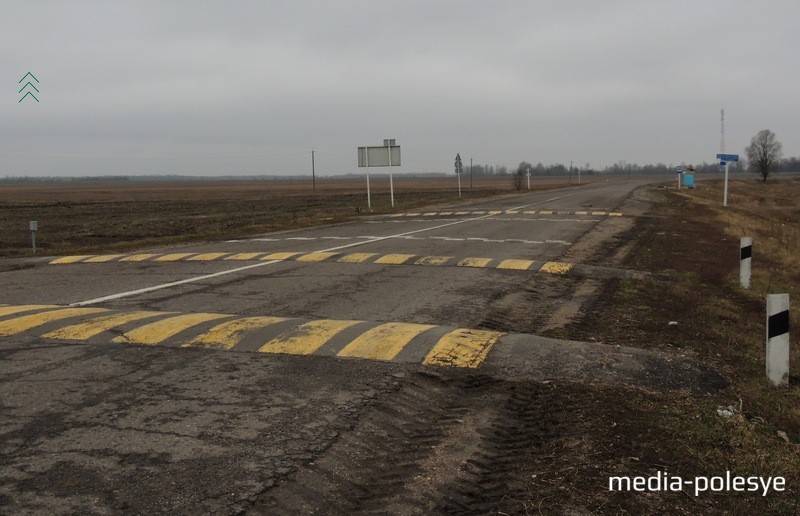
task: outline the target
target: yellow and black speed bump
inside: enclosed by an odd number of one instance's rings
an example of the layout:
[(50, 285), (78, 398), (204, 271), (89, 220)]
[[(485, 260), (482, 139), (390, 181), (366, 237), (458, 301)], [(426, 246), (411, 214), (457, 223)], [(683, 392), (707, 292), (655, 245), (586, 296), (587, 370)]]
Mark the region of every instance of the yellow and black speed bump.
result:
[(192, 253), (184, 253), (112, 255), (86, 255), (66, 256), (49, 260), (50, 265), (143, 262), (163, 263), (168, 262), (236, 261), (291, 261), (311, 264), (324, 262), (329, 263), (389, 265), (477, 268), (511, 271), (524, 271), (558, 275), (600, 277), (617, 277), (637, 279), (668, 279), (664, 276), (640, 271), (556, 261), (544, 261), (514, 258), (464, 257), (433, 255), (428, 256), (400, 253), (381, 254), (360, 252), (348, 253), (326, 252), (232, 252)]
[(94, 307), (68, 307), (52, 305), (0, 305), (0, 347), (4, 339), (32, 339), (36, 341), (159, 346), (302, 355), (317, 355), (468, 368), (478, 368), (483, 362), (492, 348), (503, 336), (502, 332), (413, 323), (326, 319), (314, 320), (268, 316), (240, 316), (216, 313), (184, 313), (141, 310), (118, 310)]
[(623, 213), (606, 210), (579, 210), (575, 211), (553, 210), (480, 210), (457, 210), (397, 213), (389, 215), (390, 218), (415, 217), (465, 216), (501, 215), (527, 215), (550, 216), (566, 215), (573, 216), (596, 216), (619, 217), (623, 216)]

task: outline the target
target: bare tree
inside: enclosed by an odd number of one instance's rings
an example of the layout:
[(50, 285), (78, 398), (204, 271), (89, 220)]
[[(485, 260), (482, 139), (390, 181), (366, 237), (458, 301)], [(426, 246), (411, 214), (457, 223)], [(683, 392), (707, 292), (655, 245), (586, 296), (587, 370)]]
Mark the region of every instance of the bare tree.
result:
[(529, 163), (522, 161), (512, 175), (512, 185), (517, 191), (521, 191), (523, 184), (523, 178), (531, 167)]
[(766, 129), (760, 131), (757, 135), (752, 138), (750, 145), (745, 148), (745, 152), (748, 158), (751, 170), (760, 174), (765, 183), (769, 174), (777, 167), (778, 163), (782, 156), (782, 144), (776, 139), (776, 135), (771, 130)]

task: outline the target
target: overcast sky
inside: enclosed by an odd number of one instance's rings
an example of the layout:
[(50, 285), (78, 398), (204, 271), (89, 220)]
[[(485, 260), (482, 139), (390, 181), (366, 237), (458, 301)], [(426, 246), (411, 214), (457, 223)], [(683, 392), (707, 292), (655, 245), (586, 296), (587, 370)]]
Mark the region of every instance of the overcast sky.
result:
[[(395, 137), (402, 150), (402, 167), (397, 172), (450, 172), (457, 151), (467, 163), (515, 166), (522, 161), (603, 167), (617, 162), (691, 164), (713, 160), (720, 147), (720, 108), (725, 108), (726, 151), (739, 154), (759, 130), (769, 128), (777, 134), (787, 156), (800, 156), (800, 34), (800, 1), (490, 1), (169, 1), (0, 1), (0, 69), (3, 75), (0, 108), (0, 175), (236, 174), (310, 174), (312, 147), (316, 149), (317, 174), (357, 173), (356, 148)], [(39, 103), (18, 93), (26, 71), (36, 75)]]

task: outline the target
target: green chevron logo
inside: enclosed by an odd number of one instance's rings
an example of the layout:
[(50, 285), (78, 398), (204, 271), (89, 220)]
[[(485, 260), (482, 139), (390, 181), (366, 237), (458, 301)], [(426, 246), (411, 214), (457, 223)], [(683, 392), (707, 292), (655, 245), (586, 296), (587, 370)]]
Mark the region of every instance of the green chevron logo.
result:
[[(35, 90), (36, 94), (40, 92), (36, 86), (29, 79), (22, 87), (18, 92), (20, 94), (27, 89), (25, 93), (20, 99), (17, 103), (21, 103), (25, 98), (29, 96), (39, 103), (39, 99), (35, 96), (31, 90)], [(23, 83), (29, 77), (38, 84), (39, 81), (32, 73), (28, 72), (26, 74), (18, 83), (19, 84)]]

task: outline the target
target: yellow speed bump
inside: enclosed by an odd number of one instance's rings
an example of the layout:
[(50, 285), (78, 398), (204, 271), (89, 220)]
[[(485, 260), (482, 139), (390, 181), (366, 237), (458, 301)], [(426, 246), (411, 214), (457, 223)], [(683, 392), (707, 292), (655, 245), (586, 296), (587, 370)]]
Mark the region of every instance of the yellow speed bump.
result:
[(285, 333), (271, 340), (262, 346), (258, 351), (263, 352), (293, 354), (309, 354), (313, 353), (327, 342), (334, 336), (345, 329), (361, 322), (354, 320), (318, 320), (302, 324), (291, 331)]
[(22, 305), (14, 306), (0, 305), (0, 316), (10, 315), (22, 312), (31, 311), (39, 309), (52, 308), (56, 308), (56, 305)]
[(169, 262), (178, 261), (184, 259), (188, 257), (197, 254), (195, 253), (171, 253), (173, 254), (168, 254), (157, 257), (154, 261), (165, 262)]
[(110, 255), (103, 255), (95, 256), (91, 258), (84, 260), (83, 263), (103, 263), (111, 261), (115, 259), (121, 258), (127, 255), (123, 254), (114, 254)]
[(296, 258), (296, 261), (303, 262), (320, 262), (337, 255), (341, 253), (329, 252), (315, 252), (311, 253), (305, 254)]
[(276, 260), (288, 260), (295, 256), (302, 254), (298, 252), (277, 252), (275, 253), (269, 254), (259, 259), (263, 261)]
[(230, 349), (237, 345), (244, 337), (247, 333), (256, 330), (267, 327), (274, 324), (288, 320), (281, 317), (261, 316), (236, 319), (223, 323), (213, 327), (207, 332), (184, 344), (183, 347), (204, 347), (220, 349)]
[(127, 332), (122, 335), (112, 339), (112, 342), (119, 343), (127, 343), (153, 345), (160, 343), (169, 338), (189, 328), (207, 321), (223, 318), (228, 316), (224, 314), (204, 313), (198, 313), (196, 314), (187, 314), (171, 317), (141, 326)]
[(414, 263), (417, 265), (440, 266), (445, 265), (449, 260), (453, 258), (452, 256), (426, 256), (419, 259)]
[(123, 262), (138, 262), (142, 261), (158, 256), (157, 254), (147, 253), (141, 254), (136, 254), (123, 257), (118, 261)]
[(386, 323), (367, 331), (352, 341), (339, 352), (337, 356), (348, 357), (355, 357), (379, 360), (391, 360), (415, 337), (425, 331), (435, 327), (430, 325), (399, 323)]
[(218, 259), (231, 253), (227, 253), (214, 252), (212, 253), (207, 253), (199, 254), (188, 259), (188, 261), (209, 261)]
[(234, 254), (223, 259), (225, 260), (252, 260), (261, 255), (266, 253), (258, 252), (246, 252), (244, 253), (240, 253)]
[(0, 335), (4, 336), (17, 334), (36, 327), (55, 321), (67, 318), (103, 312), (107, 312), (109, 309), (99, 308), (67, 308), (23, 316), (17, 317), (4, 321), (0, 322)]
[(351, 253), (341, 257), (336, 261), (343, 263), (361, 263), (376, 255), (378, 253)]
[(623, 214), (619, 212), (609, 212), (609, 214), (608, 215), (612, 217), (621, 217)]
[(486, 258), (472, 257), (470, 258), (466, 258), (458, 262), (456, 265), (460, 267), (486, 267), (492, 260), (492, 258)]
[(513, 259), (506, 259), (501, 262), (497, 267), (498, 269), (521, 270), (526, 270), (535, 262), (531, 260)]
[(540, 210), (539, 214), (540, 213), (542, 215), (551, 215), (553, 214), (553, 210)]
[(66, 256), (50, 261), (49, 264), (70, 264), (79, 262), (85, 259), (94, 257), (96, 255), (77, 255), (75, 256)]
[(86, 340), (92, 337), (110, 329), (137, 320), (166, 314), (163, 312), (141, 311), (135, 312), (121, 313), (110, 315), (102, 316), (83, 323), (76, 324), (55, 330), (43, 335), (44, 338), (51, 338), (65, 340)]
[(415, 257), (415, 255), (409, 254), (387, 254), (374, 261), (373, 263), (378, 264), (386, 264), (397, 265), (402, 264), (406, 262), (410, 259)]
[(566, 274), (573, 267), (574, 263), (562, 262), (546, 262), (538, 271), (552, 274), (561, 275)]
[(424, 359), (423, 364), (430, 365), (476, 368), (484, 361), (491, 348), (504, 333), (492, 331), (465, 329), (456, 329), (441, 337)]

